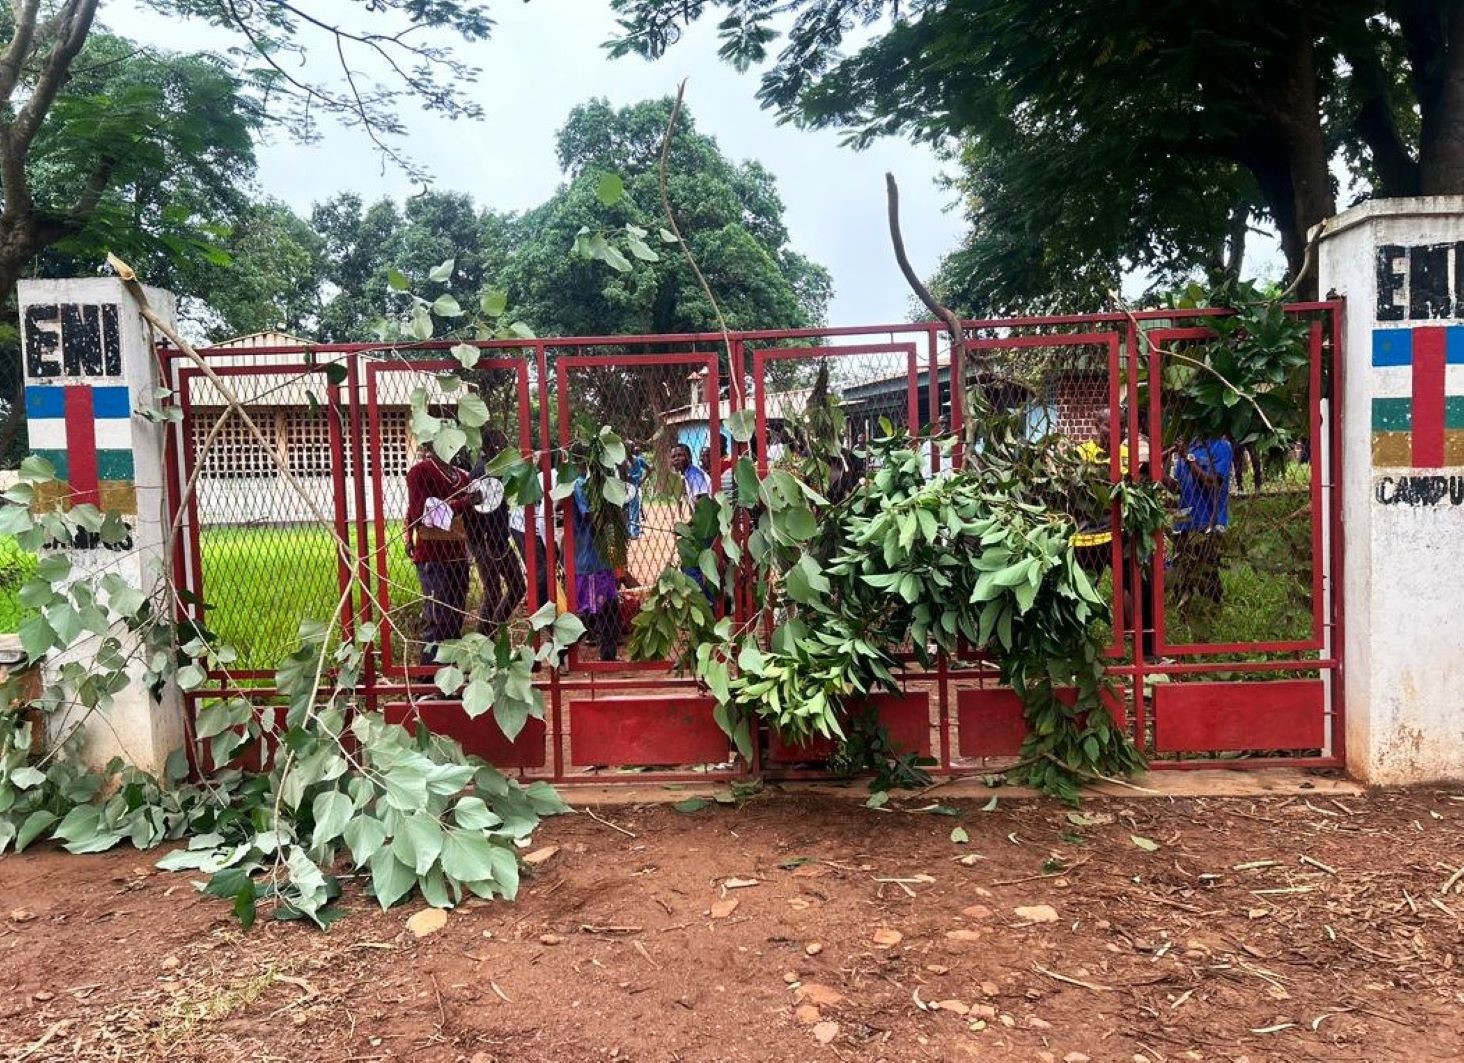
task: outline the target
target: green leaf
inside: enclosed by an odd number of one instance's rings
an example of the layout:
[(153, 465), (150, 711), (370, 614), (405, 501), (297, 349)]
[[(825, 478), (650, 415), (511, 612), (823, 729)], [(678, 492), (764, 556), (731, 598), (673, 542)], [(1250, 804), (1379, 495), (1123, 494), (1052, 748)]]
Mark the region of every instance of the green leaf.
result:
[(480, 306), (485, 315), (496, 318), (501, 316), (506, 312), (508, 303), (508, 295), (505, 290), (493, 288), (484, 289), (480, 297)]
[(992, 796), (986, 804), (982, 807), (981, 811), (986, 812), (992, 812), (996, 810), (998, 805), (998, 799), (996, 796)]
[(482, 715), (493, 707), (495, 696), (494, 688), (490, 683), (480, 678), (475, 677), (468, 682), (461, 695), (462, 706), (469, 718), (474, 719)]
[(390, 848), (383, 848), (371, 858), (370, 865), (372, 888), (378, 902), (383, 909), (388, 909), (408, 894), (416, 883), (416, 876), (411, 867), (396, 858)]
[(198, 688), (206, 682), (208, 677), (205, 669), (197, 664), (190, 663), (179, 669), (176, 676), (177, 683), (182, 690), (188, 691)]
[(343, 833), (344, 839), (350, 850), (353, 863), (358, 867), (365, 867), (381, 849), (386, 839), (387, 831), (381, 821), (369, 815), (362, 814), (356, 817), (346, 824)]
[(433, 301), (431, 312), (441, 317), (457, 317), (462, 316), (463, 312), (457, 300), (451, 294), (443, 294)]
[(732, 412), (723, 422), (735, 442), (746, 443), (750, 441), (756, 426), (756, 416), (754, 411), (747, 409), (743, 409)]
[(661, 240), (666, 243), (674, 243), (678, 242), (676, 235), (665, 227), (659, 229), (658, 234)]
[(629, 492), (628, 485), (618, 478), (608, 477), (602, 482), (602, 494), (605, 501), (618, 507), (624, 507), (629, 500)]
[(674, 809), (679, 812), (689, 814), (698, 812), (708, 807), (712, 803), (706, 799), (699, 797), (690, 797), (673, 805)]
[(251, 879), (246, 879), (234, 898), (233, 913), (240, 923), (243, 929), (248, 930), (255, 923), (256, 913), (257, 887)]
[(632, 268), (628, 259), (614, 246), (608, 243), (604, 246), (602, 256), (607, 265), (620, 272), (628, 272)]
[(335, 790), (319, 793), (311, 806), (315, 824), (311, 840), (310, 849), (316, 849), (340, 836), (354, 814), (353, 801), (343, 792)]
[(459, 343), (450, 348), (449, 353), (456, 360), (466, 369), (472, 369), (480, 360), (482, 352), (479, 348), (471, 344)]
[(866, 801), (865, 806), (872, 809), (878, 809), (883, 808), (889, 803), (890, 797), (888, 790), (879, 790), (872, 793)]
[(492, 846), (486, 835), (480, 832), (454, 828), (448, 831), (442, 848), (441, 857), (443, 871), (452, 878), (460, 882), (478, 881), (493, 877)]
[(49, 827), (58, 821), (58, 817), (51, 811), (44, 809), (38, 809), (30, 814), (25, 820), (17, 832), (15, 842), (15, 852), (21, 852)]
[(557, 616), (553, 623), (551, 636), (556, 646), (565, 648), (577, 643), (584, 634), (586, 629), (584, 624), (574, 613), (564, 613)]
[(458, 801), (453, 810), (453, 817), (458, 826), (467, 830), (491, 830), (501, 825), (502, 819), (487, 807), (482, 798), (475, 796), (465, 796)]
[(403, 292), (408, 291), (410, 287), (410, 282), (404, 273), (395, 268), (388, 268), (386, 275), (389, 288), (396, 291)]
[(441, 853), (444, 840), (444, 833), (441, 825), (435, 816), (424, 812), (416, 812), (405, 817), (401, 828), (393, 839), (392, 852), (400, 859), (414, 867), (417, 875), (426, 874)]
[(429, 271), (428, 278), (430, 281), (439, 283), (448, 281), (453, 273), (455, 265), (455, 258), (449, 258), (433, 268)]
[(46, 778), (45, 774), (36, 768), (29, 766), (23, 766), (15, 769), (10, 773), (9, 780), (16, 788), (23, 791), (44, 783)]
[(472, 393), (466, 393), (459, 398), (457, 404), (457, 418), (460, 424), (468, 428), (479, 428), (489, 421), (489, 412), (485, 402), (479, 395)]
[(1155, 852), (1160, 848), (1160, 844), (1148, 838), (1134, 834), (1136, 835), (1131, 835), (1131, 840), (1134, 845), (1147, 852)]
[(950, 839), (953, 843), (960, 844), (965, 844), (969, 842), (969, 834), (963, 827), (958, 826), (953, 828), (950, 834)]
[(467, 435), (459, 428), (450, 424), (444, 424), (432, 440), (432, 446), (435, 453), (445, 461), (450, 461), (467, 445)]
[(817, 521), (811, 510), (805, 505), (799, 505), (788, 508), (778, 515), (783, 533), (793, 540), (801, 542), (812, 538), (818, 531)]
[(55, 479), (55, 467), (49, 460), (37, 455), (29, 455), (22, 459), (19, 469), (19, 473), (22, 480), (31, 484), (49, 483)]
[(624, 180), (616, 173), (603, 173), (599, 179), (596, 189), (597, 197), (604, 206), (612, 207), (619, 203), (624, 194)]
[(656, 262), (660, 260), (660, 255), (639, 238), (632, 237), (627, 239), (627, 244), (634, 258), (648, 262)]

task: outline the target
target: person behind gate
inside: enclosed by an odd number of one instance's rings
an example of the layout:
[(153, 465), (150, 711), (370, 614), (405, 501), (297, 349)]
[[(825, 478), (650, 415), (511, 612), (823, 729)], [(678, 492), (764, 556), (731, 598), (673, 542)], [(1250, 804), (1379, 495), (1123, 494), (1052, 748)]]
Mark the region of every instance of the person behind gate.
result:
[(457, 638), (461, 632), (470, 568), (464, 510), (481, 499), (480, 493), (472, 488), (469, 474), (440, 458), (428, 444), (418, 449), (418, 459), (406, 475), (408, 498), (403, 537), (408, 555), (416, 567), (423, 596), (423, 620), (421, 664), (435, 665), (437, 650), (442, 642)]
[(509, 445), (504, 431), (485, 427), (482, 431), (482, 453), (471, 473), (473, 484), (482, 496), (480, 501), (466, 508), (464, 514), (468, 550), (479, 575), (483, 592), (478, 631), (490, 636), (510, 618), (525, 596), (526, 585), (523, 571), (510, 540), (509, 514), (503, 484), (487, 474), (487, 465)]

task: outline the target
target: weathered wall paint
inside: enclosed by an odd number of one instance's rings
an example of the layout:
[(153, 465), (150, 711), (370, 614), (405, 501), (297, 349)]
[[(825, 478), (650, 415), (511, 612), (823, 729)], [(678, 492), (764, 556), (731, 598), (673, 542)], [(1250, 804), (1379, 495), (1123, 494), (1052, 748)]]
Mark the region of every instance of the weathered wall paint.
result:
[(1464, 568), (1464, 196), (1367, 202), (1329, 221), (1319, 239), (1320, 290), (1346, 296), (1342, 497), (1346, 636), (1343, 649), (1348, 770), (1366, 782), (1389, 785), (1464, 779), (1464, 630), (1448, 576)]
[[(164, 564), (164, 531), (168, 519), (165, 491), (162, 426), (133, 415), (134, 409), (151, 404), (160, 379), (147, 328), (121, 282), (110, 277), (64, 280), (20, 281), (17, 289), (26, 380), (26, 400), (31, 449), (53, 461), (62, 479), (41, 501), (48, 504), (64, 493), (72, 504), (86, 502), (127, 514), (133, 538), (122, 550), (101, 549), (98, 542), (81, 542), (67, 550), (77, 579), (115, 571), (137, 587), (149, 586), (157, 565)], [(106, 713), (86, 717), (84, 759), (99, 769), (115, 755), (154, 773), (162, 773), (168, 753), (183, 745), (182, 705), (178, 690), (169, 688), (157, 702), (144, 687), (139, 670)], [(51, 678), (65, 660), (87, 660), (96, 652), (98, 637), (88, 634), (45, 663)], [(170, 293), (148, 289), (149, 304), (167, 319), (176, 316), (176, 301)], [(119, 626), (112, 632), (128, 654), (132, 636)], [(70, 727), (66, 719), (51, 719), (52, 735)]]

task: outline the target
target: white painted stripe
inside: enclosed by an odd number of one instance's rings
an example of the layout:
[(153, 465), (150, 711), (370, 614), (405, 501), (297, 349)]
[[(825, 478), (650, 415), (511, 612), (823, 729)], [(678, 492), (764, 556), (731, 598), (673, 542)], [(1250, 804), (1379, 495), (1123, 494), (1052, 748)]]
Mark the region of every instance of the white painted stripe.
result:
[[(1374, 396), (1382, 398), (1408, 398), (1412, 396), (1412, 366), (1384, 366), (1370, 369)], [(1460, 381), (1464, 382), (1463, 376)]]
[[(30, 446), (34, 449), (67, 449), (66, 422), (61, 418), (28, 419), (27, 428)], [(93, 421), (97, 449), (118, 449), (131, 450), (133, 446), (131, 419), (104, 418)]]
[(116, 449), (131, 450), (133, 446), (131, 419), (104, 418), (95, 421), (96, 446), (100, 449)]
[(1445, 395), (1464, 395), (1464, 364), (1446, 364)]
[(27, 428), (30, 447), (34, 449), (66, 449), (66, 428), (64, 419), (56, 418), (28, 419)]

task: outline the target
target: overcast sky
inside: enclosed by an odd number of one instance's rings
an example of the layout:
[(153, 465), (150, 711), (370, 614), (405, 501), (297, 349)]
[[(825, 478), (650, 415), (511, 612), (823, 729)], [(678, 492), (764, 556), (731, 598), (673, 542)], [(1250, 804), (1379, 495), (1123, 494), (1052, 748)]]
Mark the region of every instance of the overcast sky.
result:
[[(757, 158), (776, 176), (794, 246), (832, 271), (836, 292), (828, 315), (832, 324), (864, 324), (906, 320), (910, 296), (890, 252), (884, 212), (884, 172), (893, 170), (900, 182), (906, 246), (917, 269), (927, 277), (961, 235), (960, 215), (945, 211), (952, 197), (935, 183), (941, 168), (931, 150), (889, 138), (860, 153), (842, 146), (836, 132), (811, 132), (780, 125), (756, 104), (757, 74), (741, 75), (716, 58), (715, 20), (704, 20), (661, 60), (651, 63), (635, 57), (612, 60), (600, 46), (615, 28), (605, 0), (501, 0), (489, 7), (498, 24), (489, 41), (457, 52), (483, 71), (470, 91), (487, 113), (481, 122), (452, 121), (417, 111), (404, 112), (412, 130), (406, 150), (433, 171), (438, 188), (468, 192), (478, 203), (502, 210), (523, 210), (543, 202), (561, 180), (554, 149), (554, 135), (573, 106), (598, 95), (618, 106), (674, 93), (679, 80), (688, 77), (687, 102), (701, 131), (715, 136), (724, 152), (736, 159)], [(355, 191), (369, 200), (417, 191), (400, 172), (383, 169), (364, 132), (326, 127), (321, 142), (304, 146), (277, 135), (259, 151), (261, 189), (301, 211), (340, 191)], [(102, 16), (112, 29), (148, 43), (177, 50), (223, 48), (239, 43), (229, 35), (163, 17), (128, 0), (104, 3)], [(308, 7), (313, 14), (341, 8), (341, 19), (360, 28), (361, 6), (326, 0)], [(333, 56), (322, 51), (317, 60), (327, 71)]]

